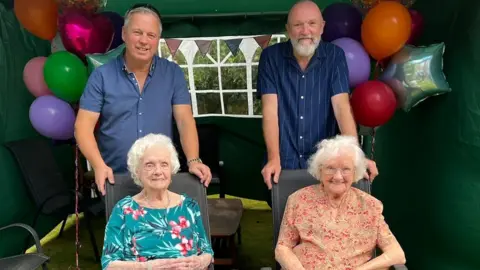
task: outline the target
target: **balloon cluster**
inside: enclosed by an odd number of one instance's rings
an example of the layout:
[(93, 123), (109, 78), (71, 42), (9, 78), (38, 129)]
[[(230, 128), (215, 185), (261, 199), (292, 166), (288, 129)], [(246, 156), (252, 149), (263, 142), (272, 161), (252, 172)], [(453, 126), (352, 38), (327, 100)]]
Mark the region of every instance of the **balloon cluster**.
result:
[[(385, 124), (392, 118), (397, 108), (401, 108), (407, 112), (424, 100), (431, 96), (442, 94), (451, 91), (443, 72), (443, 55), (445, 48), (443, 43), (420, 47), (414, 46), (423, 32), (423, 18), (418, 11), (409, 9), (399, 1), (387, 1), (379, 0), (374, 3), (373, 7), (368, 9), (364, 18), (360, 9), (355, 5), (348, 3), (336, 3), (328, 6), (323, 12), (326, 23), (322, 39), (332, 43), (343, 49), (345, 53), (349, 74), (350, 87), (354, 89), (351, 96), (352, 111), (358, 124), (367, 127), (377, 127)], [(372, 75), (372, 62), (375, 67)]]
[(122, 44), (121, 32), (124, 21), (123, 17), (113, 12), (100, 12), (106, 5), (106, 0), (14, 0), (14, 12), (21, 25), (34, 36), (51, 42), (51, 54), (47, 57), (36, 57), (29, 60), (23, 71), (23, 79), (28, 90), (36, 98), (30, 107), (29, 115), (32, 126), (42, 135), (55, 140), (69, 140), (73, 138), (77, 104), (82, 94), (88, 79), (87, 61), (86, 57), (90, 54), (102, 54), (115, 49)]

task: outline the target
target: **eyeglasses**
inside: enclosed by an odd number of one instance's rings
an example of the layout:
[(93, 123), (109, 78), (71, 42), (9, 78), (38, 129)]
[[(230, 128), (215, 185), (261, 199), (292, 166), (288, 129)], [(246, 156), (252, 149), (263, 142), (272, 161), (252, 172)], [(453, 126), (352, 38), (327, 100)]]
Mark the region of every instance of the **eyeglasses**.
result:
[(125, 17), (133, 10), (137, 9), (138, 8), (144, 8), (148, 9), (152, 11), (160, 18), (161, 18), (159, 11), (152, 5), (147, 3), (139, 3), (134, 5), (126, 12), (126, 16)]
[(335, 175), (337, 171), (340, 171), (343, 176), (348, 176), (352, 174), (354, 170), (351, 168), (336, 168), (328, 166), (324, 168), (322, 168), (322, 170), (323, 172), (328, 175)]

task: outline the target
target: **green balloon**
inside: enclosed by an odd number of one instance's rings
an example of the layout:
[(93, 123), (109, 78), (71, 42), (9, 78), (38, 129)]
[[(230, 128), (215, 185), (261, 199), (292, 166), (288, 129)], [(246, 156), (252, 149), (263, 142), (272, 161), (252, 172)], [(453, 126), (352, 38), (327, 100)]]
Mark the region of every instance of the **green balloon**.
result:
[(123, 52), (125, 48), (125, 44), (123, 43), (116, 48), (109, 51), (104, 54), (100, 53), (91, 54), (87, 54), (86, 57), (88, 68), (88, 72), (90, 75), (93, 71), (93, 70), (102, 65), (116, 58), (123, 53)]
[(46, 60), (44, 67), (44, 79), (49, 89), (59, 98), (69, 102), (77, 102), (80, 98), (86, 85), (88, 77), (86, 68), (83, 62), (75, 55), (67, 51), (60, 51), (52, 54)]

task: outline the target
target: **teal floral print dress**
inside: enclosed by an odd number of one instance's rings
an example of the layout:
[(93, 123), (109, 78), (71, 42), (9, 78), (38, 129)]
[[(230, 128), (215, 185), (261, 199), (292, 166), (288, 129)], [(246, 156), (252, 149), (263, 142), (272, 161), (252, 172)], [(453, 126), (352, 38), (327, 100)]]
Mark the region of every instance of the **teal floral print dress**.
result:
[(106, 269), (111, 261), (133, 261), (144, 262), (150, 260), (166, 258), (176, 258), (184, 256), (199, 255), (207, 253), (213, 255), (213, 251), (203, 225), (200, 209), (196, 201), (184, 194), (179, 205), (165, 209), (153, 209), (140, 206), (131, 196), (125, 197), (116, 204), (112, 212), (106, 227), (102, 258), (102, 269)]

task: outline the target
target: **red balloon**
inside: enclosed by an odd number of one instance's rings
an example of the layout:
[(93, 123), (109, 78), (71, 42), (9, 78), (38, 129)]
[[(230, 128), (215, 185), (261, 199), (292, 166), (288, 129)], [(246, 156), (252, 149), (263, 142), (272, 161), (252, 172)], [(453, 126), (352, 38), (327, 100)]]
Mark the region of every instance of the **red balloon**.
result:
[(380, 81), (368, 81), (361, 84), (355, 88), (351, 96), (351, 105), (356, 122), (361, 125), (368, 127), (375, 127), (383, 125), (391, 119), (395, 112), (397, 105), (396, 97), (392, 89), (384, 83)]
[(410, 9), (409, 12), (411, 16), (412, 22), (410, 38), (408, 39), (407, 44), (409, 44), (413, 45), (418, 39), (422, 33), (423, 32), (424, 22), (423, 17), (420, 12), (416, 11), (417, 10)]

